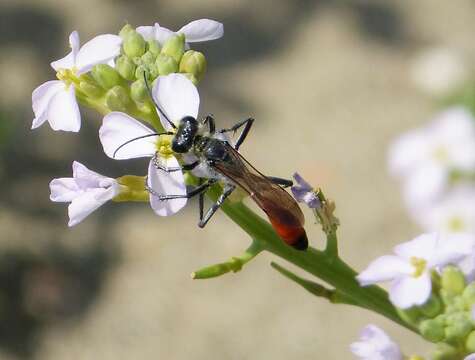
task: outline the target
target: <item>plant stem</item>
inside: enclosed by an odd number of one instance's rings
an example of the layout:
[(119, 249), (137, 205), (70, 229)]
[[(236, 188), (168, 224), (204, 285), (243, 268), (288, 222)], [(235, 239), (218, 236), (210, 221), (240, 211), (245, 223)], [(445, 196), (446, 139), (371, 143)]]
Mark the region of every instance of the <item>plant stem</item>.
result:
[[(342, 260), (338, 257), (330, 257), (321, 251), (311, 248), (305, 251), (298, 251), (285, 244), (269, 223), (260, 217), (242, 203), (234, 203), (226, 202), (222, 208), (227, 215), (266, 250), (290, 262), (329, 284), (338, 291), (344, 294), (362, 307), (372, 310), (409, 329), (416, 332), (415, 328), (404, 322), (398, 315), (395, 308), (389, 301), (386, 291), (376, 286), (361, 287), (355, 279), (357, 273)], [(211, 197), (215, 197), (220, 189), (215, 188), (210, 191)]]

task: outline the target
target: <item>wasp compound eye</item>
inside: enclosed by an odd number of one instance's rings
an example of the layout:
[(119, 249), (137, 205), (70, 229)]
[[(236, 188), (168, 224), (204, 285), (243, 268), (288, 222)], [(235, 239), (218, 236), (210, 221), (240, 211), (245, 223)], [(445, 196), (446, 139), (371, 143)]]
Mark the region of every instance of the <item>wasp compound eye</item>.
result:
[(199, 127), (198, 122), (196, 119), (190, 116), (185, 116), (180, 122), (177, 128), (176, 133), (172, 141), (172, 150), (177, 153), (185, 153), (189, 151), (193, 145), (194, 139)]

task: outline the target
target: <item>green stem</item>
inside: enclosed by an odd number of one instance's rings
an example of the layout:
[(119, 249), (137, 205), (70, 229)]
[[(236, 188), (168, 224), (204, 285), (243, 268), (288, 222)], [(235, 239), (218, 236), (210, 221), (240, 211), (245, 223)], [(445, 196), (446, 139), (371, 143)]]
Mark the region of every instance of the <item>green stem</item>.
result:
[[(275, 232), (269, 223), (257, 215), (242, 203), (232, 203), (226, 202), (222, 208), (227, 215), (266, 250), (290, 262), (329, 284), (338, 291), (346, 295), (362, 307), (372, 310), (411, 330), (416, 331), (411, 325), (405, 323), (398, 315), (394, 306), (390, 303), (386, 292), (377, 286), (361, 287), (355, 279), (357, 273), (343, 261), (339, 258), (328, 257), (324, 252), (311, 248), (305, 251), (298, 251), (285, 244)], [(217, 196), (219, 189), (215, 188), (210, 191), (211, 198)]]

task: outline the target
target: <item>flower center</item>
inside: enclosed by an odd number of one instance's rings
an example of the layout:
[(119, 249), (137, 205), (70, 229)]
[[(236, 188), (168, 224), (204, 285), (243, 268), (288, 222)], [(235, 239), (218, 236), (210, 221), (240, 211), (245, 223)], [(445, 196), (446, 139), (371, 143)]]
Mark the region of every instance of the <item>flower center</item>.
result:
[(449, 154), (446, 147), (442, 145), (440, 145), (436, 147), (433, 152), (433, 157), (438, 161), (442, 163), (444, 163), (448, 161), (449, 159)]
[(76, 75), (75, 72), (75, 68), (71, 69), (61, 69), (56, 73), (57, 78), (65, 83), (66, 87), (68, 87), (72, 84), (79, 84), (79, 80)]
[(172, 156), (174, 152), (173, 151), (171, 147), (172, 139), (172, 135), (163, 135), (161, 136), (160, 136), (156, 144), (156, 148), (158, 153), (161, 157), (166, 158)]
[(460, 232), (465, 230), (466, 228), (465, 223), (462, 218), (455, 216), (449, 219), (448, 220), (447, 224), (448, 230), (449, 230), (453, 232)]
[(414, 271), (412, 275), (412, 276), (416, 278), (421, 276), (424, 272), (427, 264), (427, 261), (423, 259), (415, 257), (411, 257), (410, 260), (411, 265), (414, 267)]

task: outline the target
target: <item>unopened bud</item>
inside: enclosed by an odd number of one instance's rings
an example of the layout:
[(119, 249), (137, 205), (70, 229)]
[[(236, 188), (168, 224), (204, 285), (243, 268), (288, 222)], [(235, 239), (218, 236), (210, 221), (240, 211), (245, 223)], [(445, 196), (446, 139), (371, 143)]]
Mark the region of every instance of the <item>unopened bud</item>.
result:
[(470, 333), (473, 329), (472, 322), (470, 316), (467, 312), (460, 312), (456, 313), (446, 316), (446, 322), (447, 326), (445, 330), (445, 336), (447, 341), (452, 342), (456, 342), (461, 340)]
[(185, 50), (185, 35), (183, 34), (178, 34), (174, 36), (173, 36), (166, 41), (162, 48), (161, 53), (168, 55), (174, 58), (178, 65), (180, 62)]
[(129, 24), (125, 24), (121, 30), (120, 29), (119, 35), (124, 41), (128, 33), (135, 31), (133, 27)]
[(116, 69), (122, 77), (129, 81), (134, 79), (135, 78), (135, 74), (136, 66), (131, 59), (124, 55), (121, 55), (116, 61)]
[(456, 348), (444, 343), (440, 343), (437, 345), (437, 349), (433, 352), (431, 359), (434, 360), (458, 360), (460, 359), (460, 355)]
[(117, 85), (121, 84), (122, 80), (120, 75), (115, 69), (110, 66), (106, 64), (98, 64), (93, 67), (91, 71), (91, 75), (96, 82), (103, 88), (107, 90)]
[(197, 81), (201, 81), (201, 80), (204, 75), (206, 71), (207, 64), (205, 56), (200, 52), (192, 50), (187, 50), (184, 54), (180, 61), (179, 70), (182, 73), (188, 73), (192, 74), (196, 77)]
[(433, 294), (432, 294), (428, 301), (423, 305), (419, 307), (420, 311), (426, 316), (430, 318), (432, 318), (438, 315), (442, 310), (442, 303), (440, 299), (437, 295)]
[(446, 291), (450, 295), (458, 295), (462, 293), (465, 287), (465, 279), (464, 274), (456, 267), (452, 266), (448, 266), (442, 271), (441, 282), (442, 289)]
[(142, 64), (148, 66), (146, 67), (150, 67), (154, 65), (156, 57), (152, 52), (148, 51), (141, 57)]
[(139, 80), (140, 79), (144, 80), (144, 76), (147, 80), (150, 80), (150, 73), (149, 69), (145, 66), (143, 65), (141, 65), (137, 67), (135, 73), (135, 78)]
[(79, 78), (79, 87), (80, 91), (84, 93), (87, 96), (91, 98), (97, 98), (101, 97), (104, 93), (103, 89), (97, 85), (96, 81), (91, 77), (89, 73), (84, 73), (86, 74), (82, 74)]
[(398, 308), (396, 309), (398, 313), (402, 320), (403, 320), (407, 323), (412, 325), (417, 326), (422, 314), (421, 313), (419, 309), (419, 308), (415, 306), (407, 309), (400, 309)]
[(178, 71), (178, 64), (175, 60), (174, 58), (169, 55), (167, 55), (162, 53), (157, 56), (155, 63), (156, 68), (158, 71), (159, 75), (167, 75), (171, 73), (174, 73)]
[(145, 53), (146, 47), (146, 42), (140, 34), (135, 31), (131, 31), (126, 34), (123, 43), (123, 48), (124, 52), (127, 56), (132, 58), (134, 57), (141, 56)]
[(475, 331), (472, 331), (468, 336), (466, 339), (465, 346), (468, 352), (473, 353), (475, 352)]
[(120, 86), (115, 86), (106, 93), (106, 104), (108, 108), (112, 111), (119, 111), (126, 112), (131, 103), (131, 100), (128, 94), (126, 89)]
[(429, 320), (424, 320), (420, 323), (419, 327), (419, 331), (424, 338), (432, 342), (438, 342), (443, 340), (445, 336), (444, 324), (439, 321), (435, 319), (427, 319)]
[(153, 55), (158, 56), (161, 50), (161, 47), (158, 41), (154, 40), (150, 40), (147, 42), (148, 46), (148, 51), (152, 53)]
[(132, 83), (130, 88), (131, 90), (131, 98), (135, 101), (139, 103), (143, 103), (148, 97), (148, 91), (146, 87), (145, 82), (143, 79), (139, 79)]
[(195, 76), (194, 74), (188, 73), (183, 73), (183, 75), (185, 75), (195, 86), (198, 85), (198, 80)]
[(475, 282), (472, 282), (465, 288), (462, 295), (464, 300), (470, 305), (471, 305), (475, 304)]

